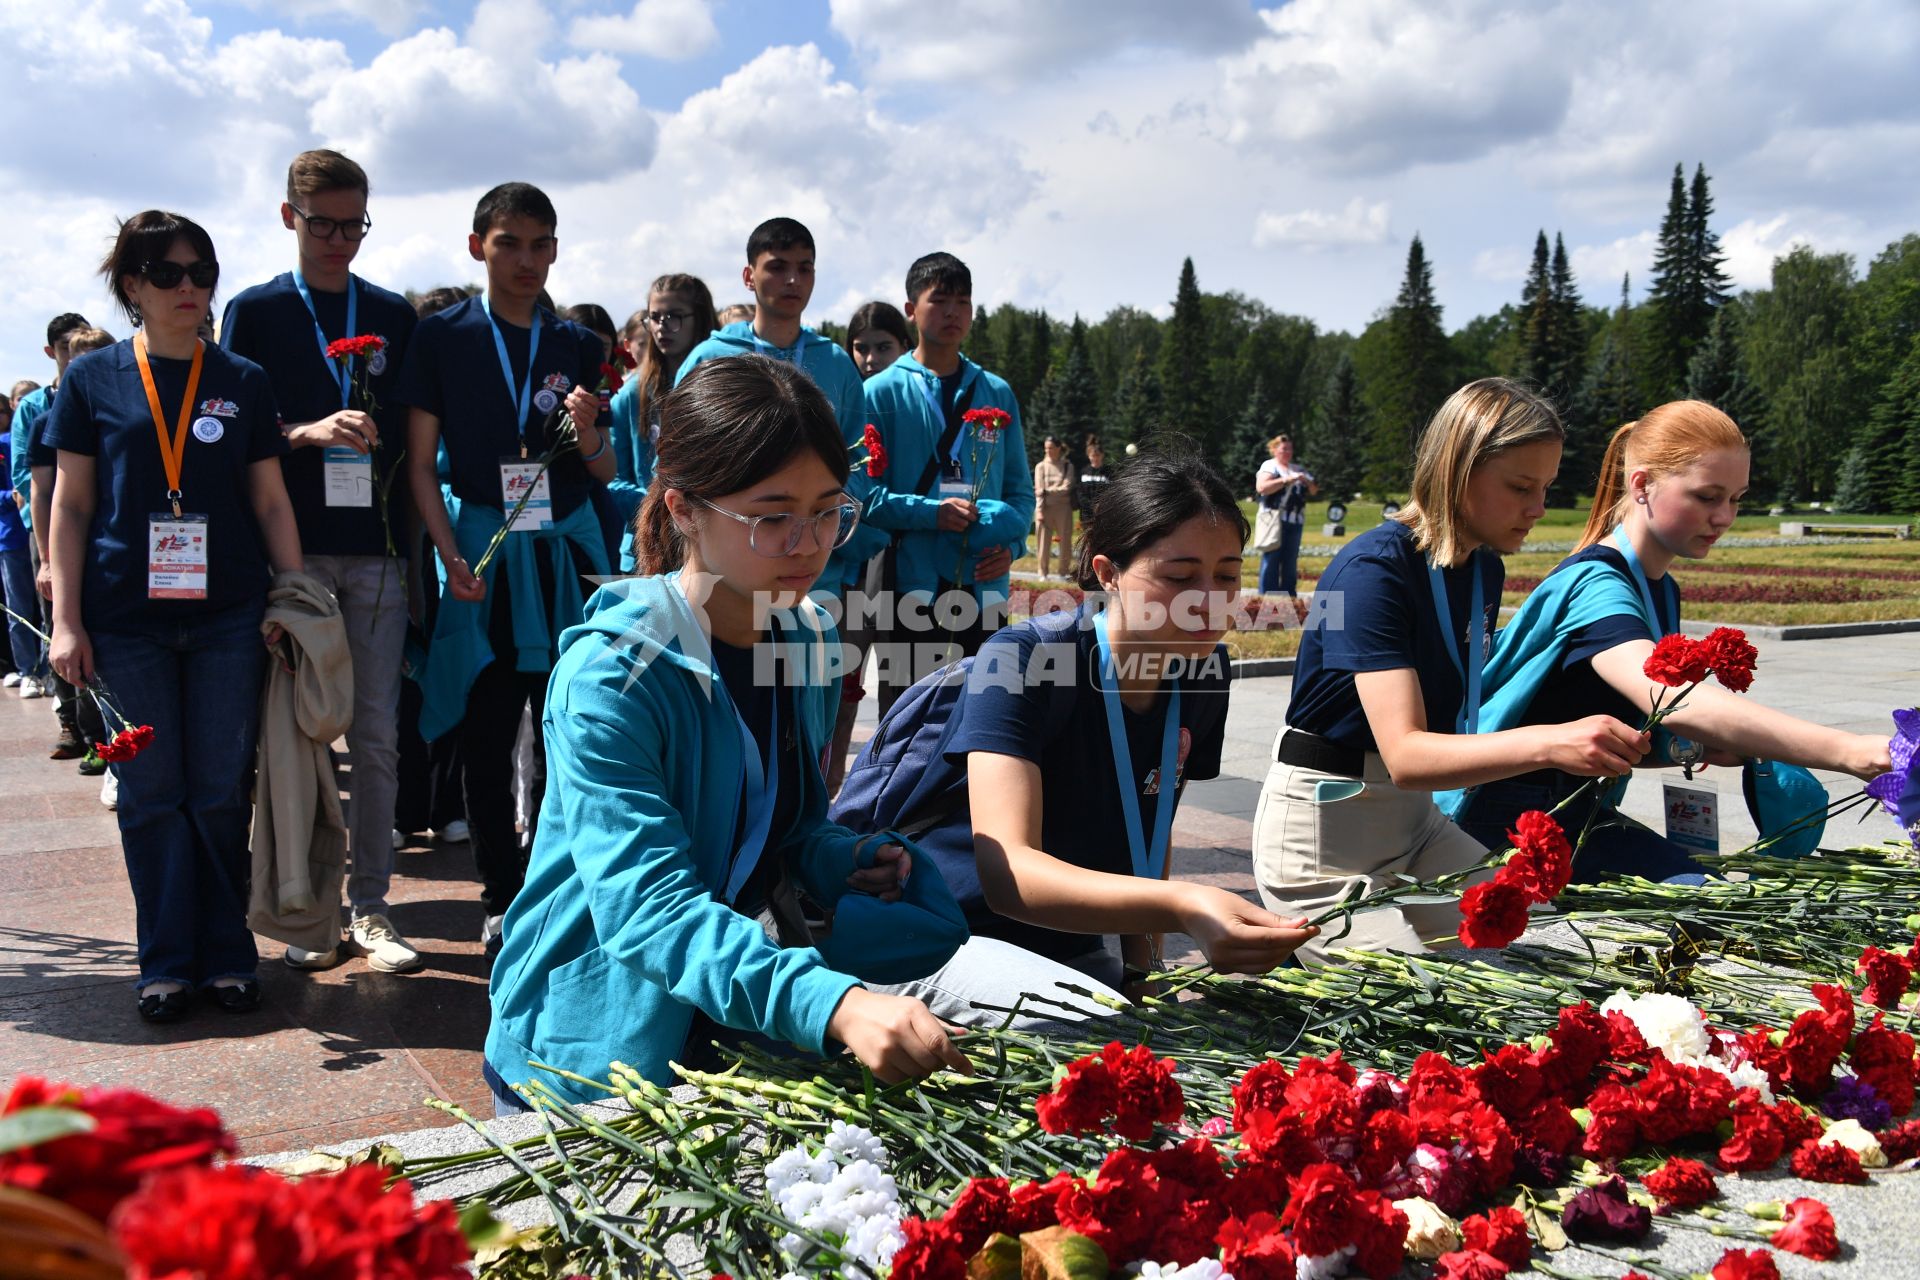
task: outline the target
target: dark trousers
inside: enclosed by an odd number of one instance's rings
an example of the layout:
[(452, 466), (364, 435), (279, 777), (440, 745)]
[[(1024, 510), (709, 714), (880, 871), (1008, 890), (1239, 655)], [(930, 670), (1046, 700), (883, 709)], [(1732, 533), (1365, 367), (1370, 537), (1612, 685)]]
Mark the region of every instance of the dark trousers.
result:
[(418, 724), (424, 698), (416, 681), (403, 680), (400, 704), (399, 769), (399, 798), (394, 825), (403, 832), (440, 831), (456, 820), (465, 820), (465, 800), (458, 725), (431, 744), (420, 737)]
[[(1635, 876), (1653, 881), (1680, 884), (1703, 884), (1706, 870), (1681, 846), (1624, 816), (1600, 798), (1597, 790), (1590, 790), (1554, 815), (1572, 843), (1579, 845), (1582, 831), (1592, 821), (1584, 844), (1576, 851), (1572, 878), (1575, 883), (1591, 883), (1618, 876)], [(1586, 780), (1555, 771), (1543, 770), (1518, 778), (1486, 784), (1475, 790), (1457, 825), (1492, 850), (1511, 846), (1507, 833), (1515, 827), (1520, 814), (1529, 810), (1551, 811)]]
[(1262, 554), (1259, 571), (1259, 593), (1264, 594), (1283, 593), (1289, 595), (1297, 594), (1297, 570), (1299, 551), (1304, 530), (1304, 524), (1282, 522), (1280, 547)]
[[(504, 915), (523, 882), (544, 792), (545, 776), (542, 722), (549, 672), (523, 672), (515, 669), (516, 653), (512, 631), (513, 602), (506, 572), (494, 575), (489, 631), (495, 659), (479, 673), (468, 695), (465, 713), (458, 730), (464, 775), (463, 790), (473, 849), (482, 884), (482, 904), (488, 916)], [(524, 846), (517, 829), (514, 798), (513, 757), (522, 715), (530, 706), (534, 735), (528, 826)], [(542, 571), (542, 600), (524, 602), (524, 607), (541, 608), (550, 592), (550, 571)]]
[(101, 678), (129, 721), (153, 727), (153, 742), (133, 759), (113, 765), (120, 785), (117, 815), (136, 912), (140, 986), (164, 979), (197, 986), (224, 977), (252, 977), (257, 963), (256, 945), (246, 922), (250, 868), (251, 786), (266, 654), (260, 634), (261, 601), (205, 615), (126, 632), (95, 631), (91, 639)]

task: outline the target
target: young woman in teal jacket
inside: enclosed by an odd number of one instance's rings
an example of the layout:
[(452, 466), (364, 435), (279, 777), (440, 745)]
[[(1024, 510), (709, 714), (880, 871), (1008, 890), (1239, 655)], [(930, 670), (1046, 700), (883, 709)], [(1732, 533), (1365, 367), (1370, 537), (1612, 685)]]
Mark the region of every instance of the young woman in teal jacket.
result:
[[(504, 946), (493, 970), (486, 1070), (500, 1111), (525, 1106), (507, 1087), (535, 1077), (564, 1096), (587, 1101), (585, 1087), (529, 1066), (532, 1061), (596, 1079), (617, 1059), (659, 1082), (672, 1082), (669, 1064), (697, 1059), (716, 1038), (750, 1037), (820, 1054), (842, 1044), (886, 1081), (969, 1067), (941, 1024), (919, 1001), (864, 988), (936, 970), (967, 936), (963, 917), (935, 871), (915, 872), (912, 845), (889, 831), (863, 837), (828, 822), (818, 759), (830, 736), (839, 690), (838, 637), (806, 594), (860, 514), (846, 493), (847, 453), (830, 406), (805, 374), (762, 356), (740, 356), (698, 368), (662, 405), (656, 472), (634, 533), (641, 575), (603, 588), (588, 604), (584, 622), (564, 633), (545, 708), (549, 789), (526, 883), (506, 917)], [(797, 888), (834, 912), (832, 935), (815, 943), (796, 908)]]

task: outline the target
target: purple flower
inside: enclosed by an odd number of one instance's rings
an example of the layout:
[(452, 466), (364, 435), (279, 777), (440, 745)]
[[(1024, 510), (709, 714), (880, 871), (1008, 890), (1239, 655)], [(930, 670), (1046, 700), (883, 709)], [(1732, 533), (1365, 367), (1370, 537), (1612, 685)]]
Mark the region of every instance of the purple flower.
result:
[(1872, 1086), (1851, 1075), (1842, 1075), (1820, 1101), (1823, 1112), (1833, 1120), (1855, 1119), (1866, 1129), (1877, 1132), (1888, 1127), (1892, 1122), (1891, 1106), (1879, 1098)]
[(1920, 708), (1896, 709), (1892, 714), (1897, 730), (1890, 742), (1891, 770), (1867, 784), (1866, 789), (1914, 842), (1916, 849), (1920, 849)]
[(1516, 1150), (1513, 1176), (1517, 1184), (1538, 1188), (1550, 1188), (1558, 1186), (1566, 1180), (1571, 1164), (1569, 1157), (1536, 1145), (1523, 1145)]
[(1648, 1207), (1631, 1203), (1624, 1179), (1615, 1174), (1599, 1185), (1580, 1192), (1568, 1202), (1562, 1216), (1562, 1225), (1569, 1237), (1584, 1240), (1613, 1240), (1633, 1242), (1643, 1239), (1649, 1233), (1652, 1213)]

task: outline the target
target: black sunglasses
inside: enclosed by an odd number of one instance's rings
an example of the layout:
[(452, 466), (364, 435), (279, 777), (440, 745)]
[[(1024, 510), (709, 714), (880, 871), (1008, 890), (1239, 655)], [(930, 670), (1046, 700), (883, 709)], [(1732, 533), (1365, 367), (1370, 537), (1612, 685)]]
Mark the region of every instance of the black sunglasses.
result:
[(184, 264), (169, 260), (147, 262), (142, 269), (142, 273), (153, 286), (162, 289), (172, 289), (179, 285), (183, 277), (189, 278), (195, 288), (210, 289), (216, 285), (219, 275), (219, 265), (216, 261), (202, 260)]

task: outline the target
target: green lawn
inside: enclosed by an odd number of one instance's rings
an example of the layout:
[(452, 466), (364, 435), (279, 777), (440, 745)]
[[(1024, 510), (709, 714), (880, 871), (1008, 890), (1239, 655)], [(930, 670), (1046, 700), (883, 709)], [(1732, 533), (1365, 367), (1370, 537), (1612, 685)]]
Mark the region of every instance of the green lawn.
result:
[[(1676, 567), (1688, 618), (1749, 625), (1781, 625), (1920, 618), (1920, 539), (1863, 538), (1858, 544), (1720, 548), (1703, 561)], [(1564, 557), (1564, 551), (1523, 551), (1505, 559), (1510, 588), (1503, 601), (1513, 606)], [(1303, 590), (1310, 590), (1329, 553), (1347, 540), (1322, 537), (1326, 503), (1309, 505), (1300, 577)], [(1782, 520), (1796, 519), (1838, 523), (1897, 523), (1911, 519), (1897, 516), (1839, 516), (1805, 510), (1790, 516), (1742, 515), (1734, 525), (1734, 535), (1773, 536)], [(1235, 657), (1287, 656), (1298, 650), (1298, 629), (1230, 634), (1228, 641)], [(1583, 509), (1550, 509), (1536, 529), (1535, 543), (1568, 544), (1578, 538), (1587, 517)], [(1379, 522), (1379, 504), (1350, 504), (1345, 522), (1349, 538)], [(1014, 564), (1015, 587), (1035, 592), (1057, 585), (1037, 581), (1037, 559), (1030, 555)], [(1257, 583), (1257, 557), (1249, 556), (1242, 579), (1250, 591)]]

